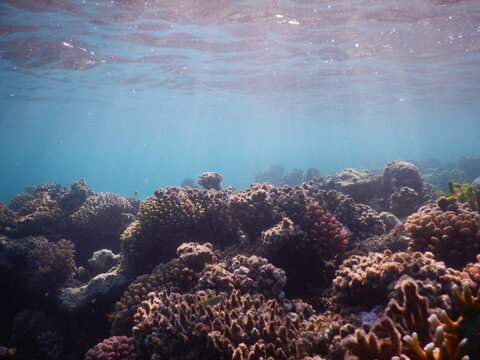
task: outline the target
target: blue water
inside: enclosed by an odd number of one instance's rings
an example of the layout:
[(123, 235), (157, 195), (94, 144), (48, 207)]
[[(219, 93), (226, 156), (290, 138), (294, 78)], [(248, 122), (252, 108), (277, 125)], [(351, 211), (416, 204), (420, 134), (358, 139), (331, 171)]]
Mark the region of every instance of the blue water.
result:
[(0, 201), (5, 202), (29, 185), (57, 182), (67, 186), (83, 177), (94, 190), (130, 195), (135, 189), (143, 199), (159, 187), (179, 184), (187, 177), (194, 178), (203, 171), (218, 171), (225, 177), (222, 184), (246, 188), (260, 169), (279, 163), (286, 169), (317, 166), (324, 175), (348, 167), (362, 168), (396, 159), (452, 159), (464, 155), (480, 155), (480, 1), (444, 1), (420, 0), (411, 2), (387, 0), (343, 1), (136, 1), (7, 0), (0, 3)]

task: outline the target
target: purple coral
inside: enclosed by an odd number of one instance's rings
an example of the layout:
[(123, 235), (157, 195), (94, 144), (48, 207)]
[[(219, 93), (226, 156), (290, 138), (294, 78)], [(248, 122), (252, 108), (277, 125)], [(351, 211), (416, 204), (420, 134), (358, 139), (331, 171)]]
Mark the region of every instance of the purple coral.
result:
[(135, 360), (135, 351), (132, 339), (131, 337), (121, 336), (113, 336), (109, 338), (104, 340), (89, 350), (88, 351), (85, 356), (85, 360)]

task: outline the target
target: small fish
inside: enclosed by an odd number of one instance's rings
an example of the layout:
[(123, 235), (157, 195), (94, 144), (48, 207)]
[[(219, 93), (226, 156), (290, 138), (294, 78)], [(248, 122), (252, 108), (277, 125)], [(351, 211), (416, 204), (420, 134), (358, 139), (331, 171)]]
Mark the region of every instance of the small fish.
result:
[(219, 303), (223, 300), (223, 296), (221, 295), (219, 296), (215, 296), (211, 298), (205, 300), (199, 303), (202, 305), (205, 306), (213, 306)]
[(134, 190), (133, 192), (133, 196), (137, 196), (139, 194), (138, 190)]

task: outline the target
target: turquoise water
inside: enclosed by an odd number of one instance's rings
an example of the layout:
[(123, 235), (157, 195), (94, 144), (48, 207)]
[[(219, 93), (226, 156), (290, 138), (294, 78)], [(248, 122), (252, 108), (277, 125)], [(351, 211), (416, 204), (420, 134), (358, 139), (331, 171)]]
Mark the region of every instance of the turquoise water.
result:
[(480, 155), (478, 143), (480, 131), (480, 1), (312, 1), (126, 1), (9, 0), (0, 2), (0, 201), (6, 201), (29, 185), (56, 182), (66, 185), (83, 177), (94, 190), (130, 195), (136, 189), (142, 199), (165, 185), (179, 185), (184, 178), (194, 178), (203, 171), (218, 171), (225, 177), (222, 184), (246, 188), (260, 169), (279, 163), (287, 169), (317, 166), (324, 175), (348, 167), (362, 168), (394, 159), (452, 159), (464, 155)]

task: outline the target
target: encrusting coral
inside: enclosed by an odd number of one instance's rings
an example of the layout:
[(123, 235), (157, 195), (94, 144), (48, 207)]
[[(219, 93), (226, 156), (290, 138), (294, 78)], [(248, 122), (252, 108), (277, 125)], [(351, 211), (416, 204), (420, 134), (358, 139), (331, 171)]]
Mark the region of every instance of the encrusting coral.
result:
[(438, 260), (445, 261), (447, 265), (457, 268), (461, 268), (469, 262), (474, 261), (475, 257), (480, 251), (480, 214), (474, 212), (461, 204), (450, 204), (447, 199), (442, 197), (437, 200), (437, 202), (421, 207), (418, 212), (408, 217), (405, 225), (405, 229), (412, 239), (409, 246), (411, 250), (418, 251), (429, 251), (433, 253)]

